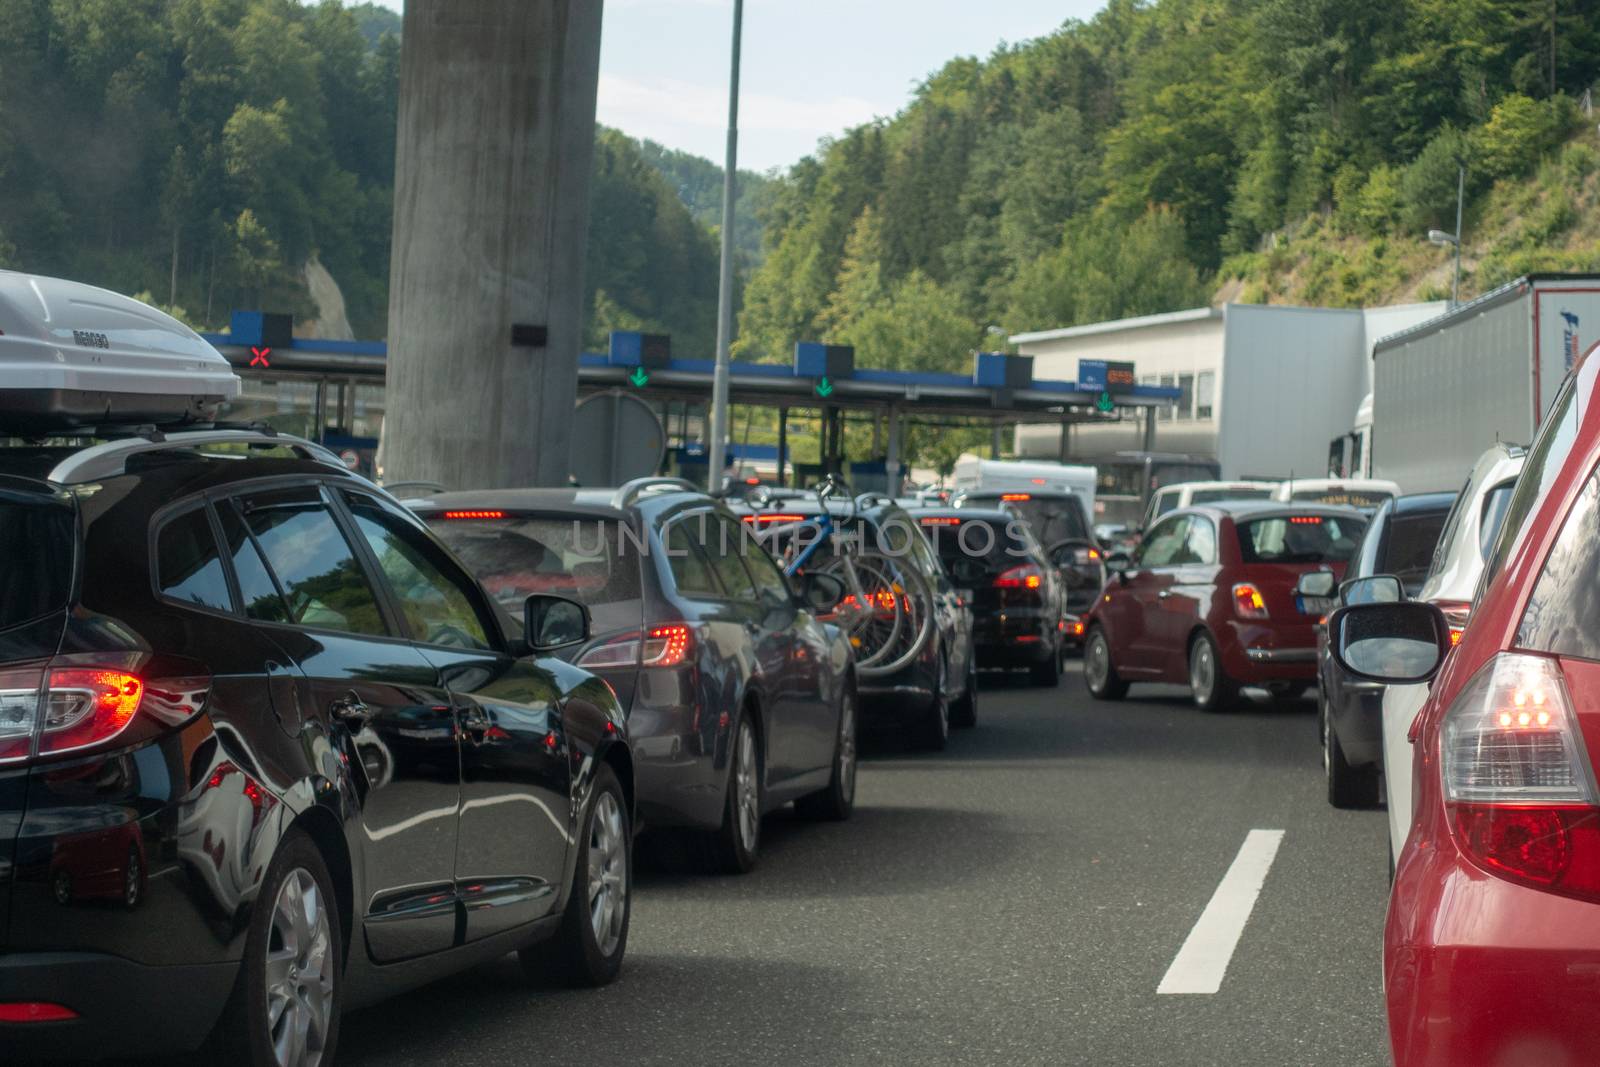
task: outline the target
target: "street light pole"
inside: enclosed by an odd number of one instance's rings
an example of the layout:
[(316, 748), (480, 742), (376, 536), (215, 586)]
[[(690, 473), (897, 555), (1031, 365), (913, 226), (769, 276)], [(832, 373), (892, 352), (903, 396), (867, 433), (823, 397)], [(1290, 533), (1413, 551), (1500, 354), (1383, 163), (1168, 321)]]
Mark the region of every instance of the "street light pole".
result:
[(1459, 289), (1461, 262), (1461, 247), (1463, 235), (1463, 215), (1465, 172), (1465, 162), (1458, 162), (1458, 195), (1457, 224), (1455, 228), (1455, 254), (1454, 277), (1452, 292), (1452, 307), (1459, 303)]
[(733, 247), (737, 169), (738, 112), (743, 0), (734, 0), (728, 123), (721, 228), (721, 267), (719, 289), (717, 343), (710, 424), (708, 488), (714, 491), (722, 488), (725, 475), (731, 340), (733, 325)]

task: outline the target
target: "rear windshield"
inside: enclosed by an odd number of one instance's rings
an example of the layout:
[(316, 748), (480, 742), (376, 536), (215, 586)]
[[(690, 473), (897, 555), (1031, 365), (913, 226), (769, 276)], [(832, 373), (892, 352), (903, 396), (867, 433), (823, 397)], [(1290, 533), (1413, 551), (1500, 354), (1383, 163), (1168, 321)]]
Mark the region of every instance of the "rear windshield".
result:
[(960, 521), (959, 525), (950, 522), (923, 520), (921, 526), (947, 570), (954, 561), (964, 558), (979, 560), (993, 574), (1028, 563), (1036, 551), (1035, 543), (1020, 529), (1008, 529), (1008, 524), (992, 520), (976, 519)]
[(1399, 578), (1408, 595), (1415, 595), (1425, 580), (1434, 557), (1448, 513), (1436, 512), (1395, 518), (1391, 521), (1385, 558), (1378, 573), (1389, 573)]
[(1292, 493), (1292, 501), (1299, 503), (1311, 503), (1332, 506), (1345, 506), (1376, 509), (1392, 498), (1392, 494), (1379, 490), (1357, 490), (1338, 487), (1332, 487), (1325, 489), (1303, 490)]
[(70, 594), (76, 540), (72, 507), (62, 502), (0, 492), (0, 562), (0, 612), (0, 631), (63, 608)]
[(1232, 500), (1252, 500), (1267, 499), (1271, 497), (1273, 490), (1258, 488), (1227, 489), (1219, 488), (1193, 491), (1191, 497), (1192, 504)]
[(525, 599), (538, 592), (575, 599), (589, 608), (596, 632), (631, 628), (640, 625), (640, 546), (622, 534), (619, 523), (594, 519), (512, 519), (498, 520), (435, 520), (429, 524), (499, 603), (520, 620)]
[(1364, 520), (1352, 517), (1295, 515), (1259, 519), (1236, 524), (1242, 559), (1245, 564), (1266, 563), (1298, 564), (1348, 561), (1354, 554), (1366, 525)]
[(1011, 502), (1010, 506), (1028, 525), (1035, 538), (1043, 545), (1054, 545), (1066, 540), (1092, 540), (1092, 534), (1088, 529), (1081, 504), (1076, 498), (1060, 499), (1035, 499)]

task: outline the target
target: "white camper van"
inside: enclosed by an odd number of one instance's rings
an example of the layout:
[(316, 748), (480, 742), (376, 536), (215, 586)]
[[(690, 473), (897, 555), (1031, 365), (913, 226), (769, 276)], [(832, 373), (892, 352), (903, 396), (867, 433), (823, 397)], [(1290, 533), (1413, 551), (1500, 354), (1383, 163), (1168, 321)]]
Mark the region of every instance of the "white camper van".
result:
[(1024, 492), (1069, 492), (1082, 500), (1086, 515), (1093, 517), (1097, 482), (1097, 469), (1091, 466), (1074, 466), (1045, 462), (986, 460), (965, 455), (956, 464), (953, 474), (953, 487), (956, 491), (989, 490)]
[(6, 392), (6, 432), (28, 435), (69, 427), (101, 427), (116, 423), (165, 425), (211, 421), (222, 403), (237, 396), (241, 383), (224, 357), (193, 330), (155, 308), (119, 294), (77, 282), (0, 270), (0, 384)]

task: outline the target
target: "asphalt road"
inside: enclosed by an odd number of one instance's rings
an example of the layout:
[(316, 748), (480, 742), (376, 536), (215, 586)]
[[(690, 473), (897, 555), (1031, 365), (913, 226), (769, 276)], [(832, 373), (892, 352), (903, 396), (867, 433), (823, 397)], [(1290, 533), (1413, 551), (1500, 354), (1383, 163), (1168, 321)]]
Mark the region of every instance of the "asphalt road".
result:
[[(341, 1065), (680, 1064), (915, 1064), (1360, 1065), (1385, 1063), (1380, 992), (1381, 927), (1387, 884), (1383, 813), (1338, 812), (1324, 798), (1312, 704), (1258, 707), (1215, 717), (1194, 711), (1177, 690), (1145, 689), (1120, 706), (1090, 702), (1075, 671), (1053, 692), (993, 683), (982, 694), (978, 728), (957, 734), (943, 755), (872, 752), (862, 769), (855, 819), (842, 825), (811, 824), (786, 813), (767, 820), (761, 867), (744, 878), (711, 878), (692, 873), (671, 847), (641, 857), (628, 959), (620, 982), (602, 991), (528, 990), (510, 958), (345, 1018), (339, 1061)], [(1163, 979), (1253, 829), (1284, 832), (1215, 994), (1157, 995)]]

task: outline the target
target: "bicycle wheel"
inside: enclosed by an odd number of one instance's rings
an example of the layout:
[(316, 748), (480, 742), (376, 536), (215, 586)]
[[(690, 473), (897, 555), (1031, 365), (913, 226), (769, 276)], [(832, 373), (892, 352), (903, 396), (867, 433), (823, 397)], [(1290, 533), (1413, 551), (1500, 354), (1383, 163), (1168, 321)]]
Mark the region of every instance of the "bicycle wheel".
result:
[(849, 562), (879, 605), (893, 604), (896, 610), (896, 624), (893, 631), (869, 646), (868, 639), (881, 636), (870, 631), (862, 635), (862, 643), (858, 648), (857, 672), (868, 677), (889, 675), (905, 668), (922, 653), (933, 633), (935, 623), (932, 589), (921, 574), (889, 557), (873, 554), (862, 554)]
[(894, 648), (904, 622), (904, 612), (899, 593), (900, 587), (893, 574), (876, 567), (865, 566), (848, 554), (841, 554), (828, 560), (820, 569), (840, 579), (848, 592), (839, 612), (839, 621), (844, 627), (855, 652), (858, 669), (875, 664)]

